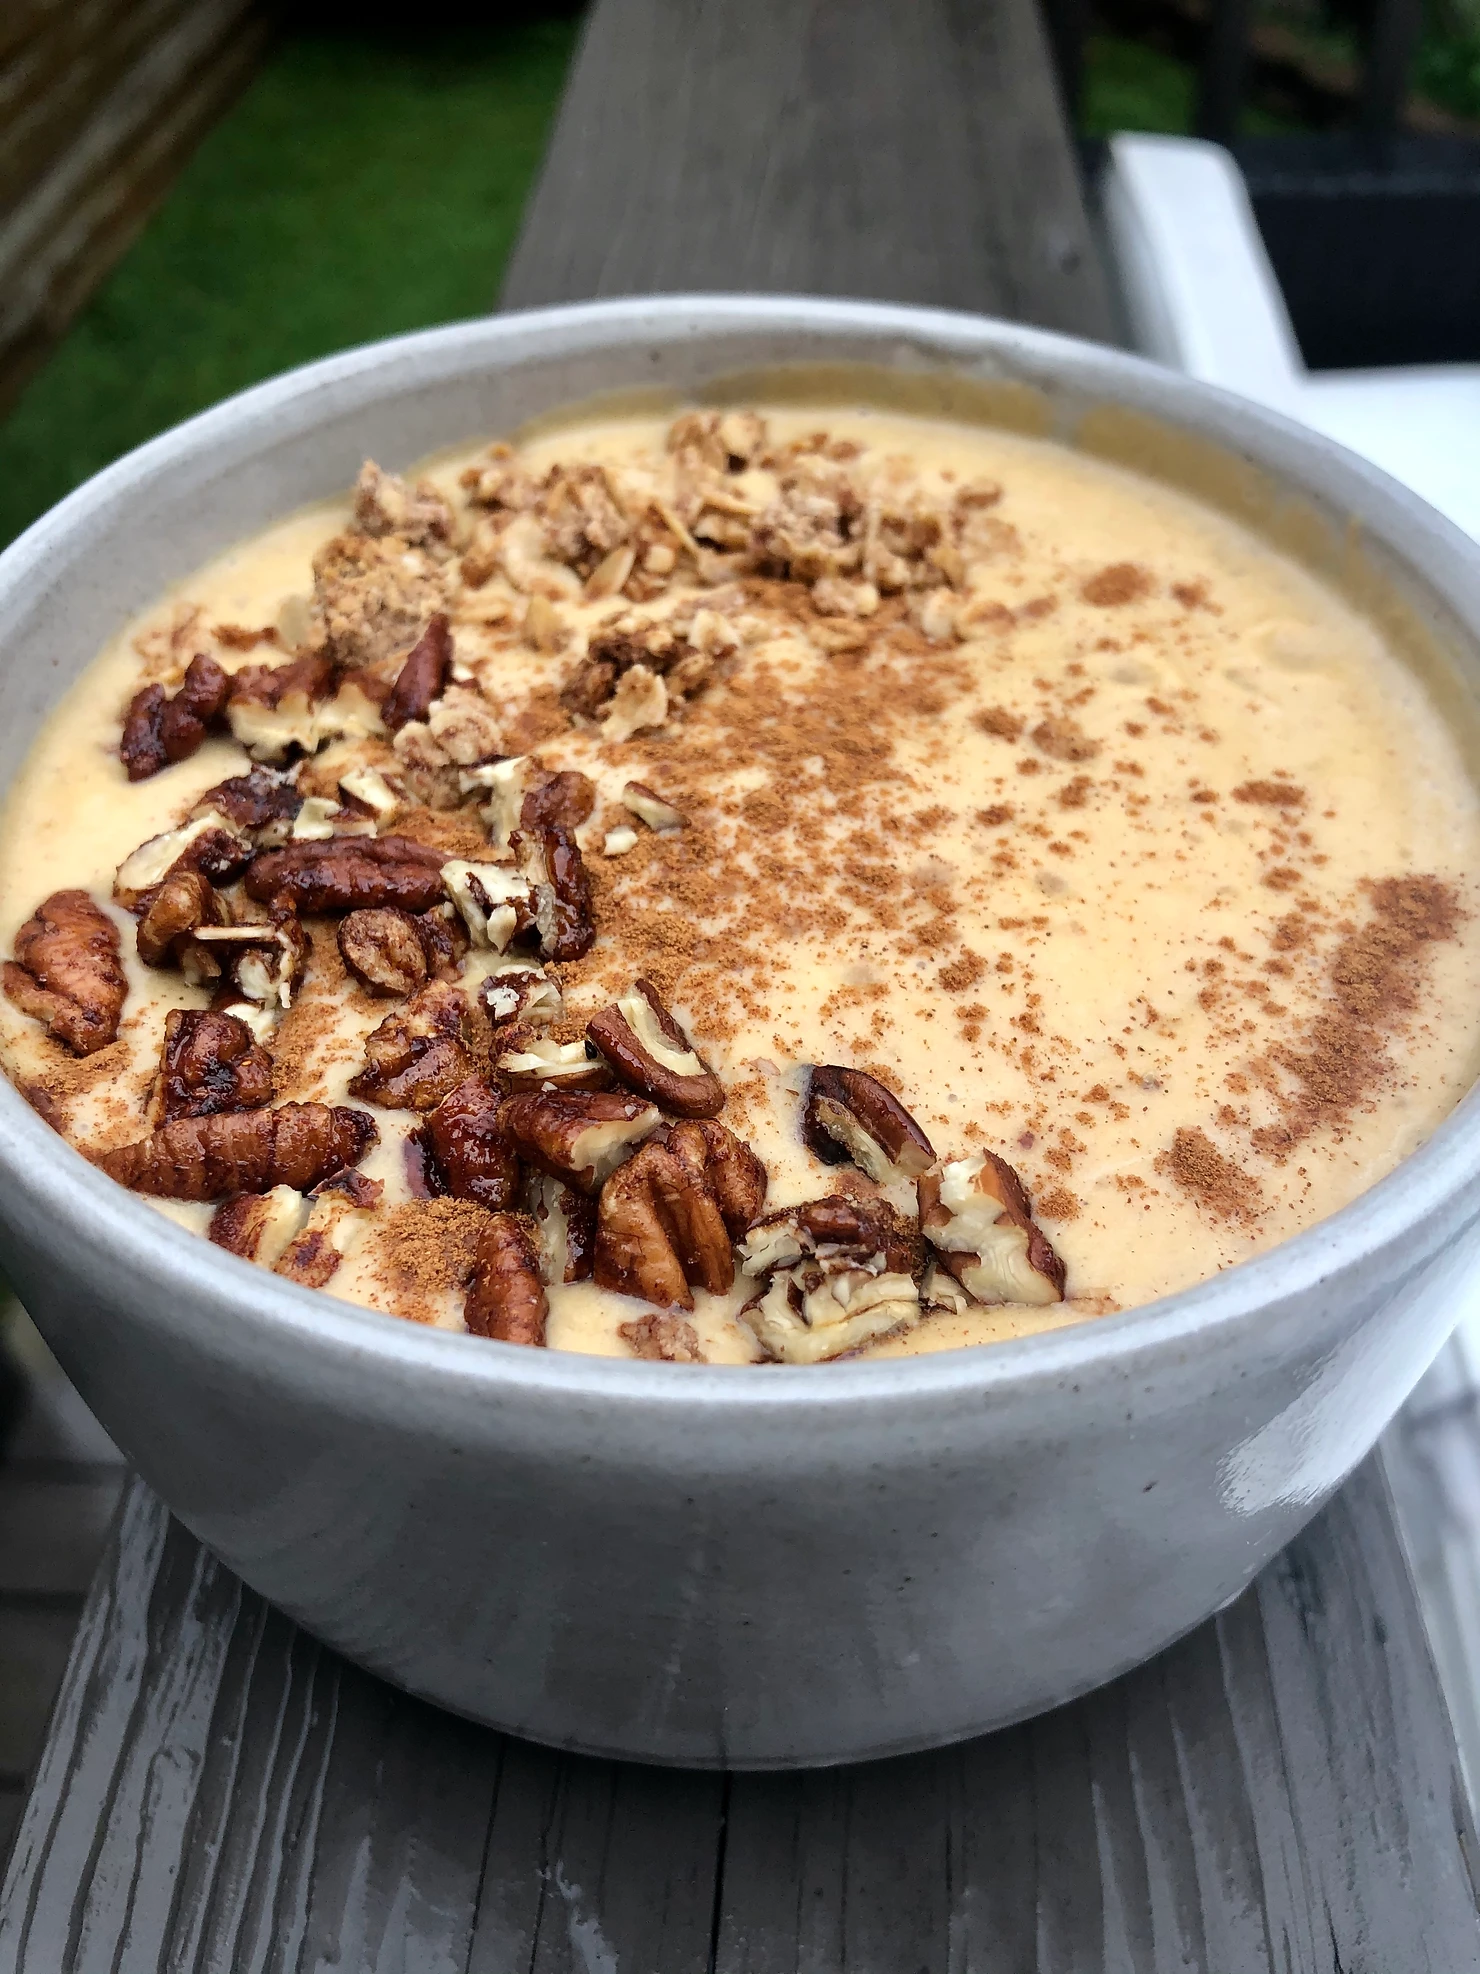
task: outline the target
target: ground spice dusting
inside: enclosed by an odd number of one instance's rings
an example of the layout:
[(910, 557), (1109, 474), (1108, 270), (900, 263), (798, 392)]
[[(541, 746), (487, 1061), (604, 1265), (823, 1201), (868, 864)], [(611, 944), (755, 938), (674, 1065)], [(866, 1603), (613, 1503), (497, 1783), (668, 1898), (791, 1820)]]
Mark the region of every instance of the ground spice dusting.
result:
[(1181, 1127), (1175, 1132), (1170, 1150), (1158, 1162), (1158, 1170), (1163, 1170), (1210, 1215), (1219, 1220), (1242, 1222), (1252, 1220), (1262, 1209), (1262, 1192), (1259, 1181), (1220, 1152), (1200, 1127)]

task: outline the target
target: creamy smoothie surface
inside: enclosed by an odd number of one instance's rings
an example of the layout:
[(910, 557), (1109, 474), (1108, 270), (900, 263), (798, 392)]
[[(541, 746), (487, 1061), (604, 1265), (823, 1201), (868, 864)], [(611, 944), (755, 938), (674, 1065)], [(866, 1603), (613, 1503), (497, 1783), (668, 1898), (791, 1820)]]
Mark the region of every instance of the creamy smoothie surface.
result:
[(294, 515), (186, 580), (102, 652), (39, 737), (2, 821), (0, 1049), (12, 1081), (73, 1145), (172, 1219), (284, 1276), (410, 1319), (526, 1344), (691, 1362), (802, 1363), (981, 1343), (1132, 1307), (1254, 1255), (1348, 1203), (1424, 1140), (1473, 1080), (1480, 999), (1480, 805), (1455, 741), (1421, 685), (1370, 624), (1293, 561), (1185, 495), (1044, 441), (877, 411), (767, 409), (584, 421), (443, 460), (409, 481), (368, 464), (346, 502)]

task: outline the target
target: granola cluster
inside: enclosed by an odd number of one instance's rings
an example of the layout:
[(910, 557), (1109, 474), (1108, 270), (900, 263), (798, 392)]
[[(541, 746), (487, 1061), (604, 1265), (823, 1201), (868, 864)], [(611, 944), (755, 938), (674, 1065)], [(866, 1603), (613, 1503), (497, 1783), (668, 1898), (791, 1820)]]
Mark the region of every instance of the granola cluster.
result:
[[(629, 933), (605, 874), (614, 861), (690, 827), (682, 802), (621, 770), (634, 736), (681, 733), (693, 707), (782, 624), (807, 623), (822, 649), (846, 653), (872, 623), (944, 648), (971, 629), (970, 567), (1001, 544), (993, 483), (923, 487), (907, 466), (822, 434), (776, 446), (755, 413), (692, 412), (676, 420), (653, 471), (583, 462), (536, 472), (501, 445), (463, 475), (460, 501), (365, 464), (349, 526), (319, 549), (302, 635), (216, 626), (213, 653), (189, 650), (194, 620), (160, 652), (123, 714), (118, 755), (132, 782), (166, 772), (218, 734), (245, 749), (249, 761), (121, 861), (109, 906), (81, 891), (56, 892), (21, 931), (3, 977), (7, 997), (77, 1057), (113, 1044), (127, 1009), (126, 939), (144, 968), (178, 976), (198, 1005), (170, 1011), (142, 1129), (133, 1141), (89, 1149), (102, 1171), (143, 1194), (213, 1205), (210, 1239), (293, 1280), (323, 1288), (380, 1224), (446, 1241), (471, 1333), (542, 1346), (552, 1290), (584, 1282), (647, 1305), (620, 1332), (639, 1357), (702, 1362), (694, 1297), (736, 1295), (759, 1361), (821, 1362), (971, 1302), (1049, 1303), (1065, 1296), (1064, 1272), (1013, 1169), (989, 1150), (946, 1159), (880, 1078), (852, 1066), (816, 1066), (797, 1108), (797, 1133), (822, 1174), (817, 1198), (767, 1214), (768, 1172), (725, 1115), (732, 1093), (635, 955), (626, 987), (588, 1016), (572, 1014), (567, 995), (592, 950), (622, 956)], [(342, 1104), (280, 1101), (279, 1042), (287, 1016), (331, 959), (355, 992), (384, 1007)], [(400, 1205), (356, 1167), (392, 1131), (401, 1138), (412, 1198)], [(549, 686), (511, 693), (498, 658), (515, 648), (551, 661)], [(558, 760), (562, 736), (583, 736), (609, 770), (600, 781)]]

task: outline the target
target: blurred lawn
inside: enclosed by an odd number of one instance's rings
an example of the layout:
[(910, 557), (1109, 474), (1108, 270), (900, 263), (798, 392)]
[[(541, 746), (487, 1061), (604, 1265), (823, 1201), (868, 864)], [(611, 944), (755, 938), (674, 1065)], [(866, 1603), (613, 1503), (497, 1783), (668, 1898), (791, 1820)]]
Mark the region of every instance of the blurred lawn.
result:
[(127, 449), (221, 397), (292, 365), (351, 344), (484, 311), (492, 306), (573, 48), (578, 22), (559, 15), (419, 35), (294, 33), (277, 44), (248, 90), (201, 146), (158, 213), (0, 428), (0, 546), (79, 482)]

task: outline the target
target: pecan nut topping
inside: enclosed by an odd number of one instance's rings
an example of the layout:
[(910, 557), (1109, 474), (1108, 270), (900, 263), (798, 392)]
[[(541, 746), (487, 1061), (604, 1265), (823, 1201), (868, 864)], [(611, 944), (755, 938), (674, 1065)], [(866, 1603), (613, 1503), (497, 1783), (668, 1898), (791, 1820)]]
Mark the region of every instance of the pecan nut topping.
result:
[(588, 1038), (609, 1062), (620, 1081), (680, 1117), (713, 1119), (723, 1109), (726, 1096), (717, 1076), (700, 1057), (649, 981), (639, 979), (628, 993), (594, 1017), (587, 1026)]
[(159, 684), (143, 687), (131, 701), (124, 720), (119, 750), (131, 783), (149, 778), (165, 766), (186, 759), (198, 750), (210, 730), (222, 719), (232, 685), (231, 678), (215, 659), (199, 653), (191, 661), (175, 694), (169, 698)]
[(297, 789), (294, 773), (255, 764), (248, 774), (230, 778), (202, 795), (194, 813), (215, 812), (258, 849), (273, 848), (287, 841), (303, 799)]
[(307, 1217), (271, 1265), (274, 1272), (302, 1286), (324, 1288), (367, 1231), (367, 1215), (378, 1204), (384, 1188), (355, 1172), (336, 1174), (316, 1189)]
[(531, 788), (524, 794), (519, 814), (519, 827), (524, 831), (534, 831), (551, 824), (572, 833), (591, 816), (595, 805), (596, 788), (586, 775), (574, 771), (555, 773)]
[(214, 1213), (206, 1231), (209, 1240), (243, 1259), (271, 1268), (302, 1227), (309, 1207), (303, 1195), (294, 1188), (281, 1184), (262, 1194), (243, 1193), (224, 1200)]
[(325, 653), (314, 651), (300, 655), (283, 666), (247, 666), (233, 676), (226, 714), (233, 737), (259, 761), (281, 760), (294, 746), (313, 753), (324, 737), (319, 709), (332, 691), (333, 667)]
[(593, 1194), (631, 1151), (663, 1123), (659, 1111), (639, 1098), (623, 1092), (540, 1092), (519, 1093), (507, 1099), (502, 1112), (503, 1126), (516, 1152), (530, 1167)]
[(478, 999), (492, 1025), (499, 1027), (518, 1021), (524, 1026), (544, 1026), (560, 1018), (564, 1007), (563, 996), (558, 981), (535, 966), (505, 961), (498, 971), (485, 977), (478, 989)]
[(474, 945), (503, 953), (517, 933), (528, 930), (534, 924), (534, 901), (532, 881), (507, 863), (473, 863), (463, 859), (451, 859), (442, 865), (440, 874), (443, 886), (456, 908)]
[(650, 787), (633, 779), (625, 784), (621, 796), (622, 805), (649, 828), (660, 834), (674, 833), (686, 827), (686, 819), (680, 811)]
[(639, 1359), (676, 1363), (703, 1363), (708, 1361), (702, 1348), (697, 1332), (689, 1321), (668, 1311), (655, 1311), (639, 1319), (618, 1324), (618, 1333)]
[(572, 1190), (562, 1182), (541, 1174), (530, 1174), (526, 1186), (528, 1208), (538, 1233), (543, 1278), (550, 1286), (588, 1280), (592, 1275), (596, 1221), (596, 1201), (586, 1194)]
[(668, 1307), (693, 1308), (692, 1286), (700, 1286), (712, 1293), (724, 1293), (733, 1285), (735, 1269), (730, 1237), (716, 1199), (701, 1170), (697, 1172), (663, 1143), (651, 1140), (605, 1181), (598, 1199), (594, 1278), (599, 1287)]
[(511, 1207), (518, 1197), (521, 1175), (518, 1159), (500, 1124), (501, 1098), (480, 1078), (473, 1075), (455, 1086), (429, 1114), (421, 1132), (428, 1190), (475, 1202), (496, 1212)]
[(448, 616), (436, 611), (429, 619), (425, 630), (406, 658), (382, 709), (382, 721), (393, 733), (411, 721), (424, 721), (432, 704), (445, 690), (451, 671), (454, 651)]
[(978, 1302), (1044, 1305), (1065, 1299), (1065, 1266), (1032, 1216), (1030, 1199), (1017, 1173), (1006, 1161), (989, 1152), (932, 1166), (918, 1180), (921, 1225), (944, 1266)]
[(533, 1228), (525, 1216), (508, 1212), (493, 1213), (479, 1234), (472, 1280), (465, 1303), (465, 1323), (470, 1333), (491, 1339), (533, 1347), (544, 1346), (548, 1303)]
[(144, 911), (160, 885), (176, 870), (196, 871), (214, 885), (225, 884), (244, 868), (252, 855), (251, 843), (218, 811), (207, 808), (180, 827), (144, 841), (118, 868), (113, 884), (113, 900), (129, 911)]
[(765, 1167), (749, 1145), (716, 1120), (685, 1121), (670, 1127), (666, 1133), (667, 1146), (692, 1170), (701, 1174), (715, 1197), (730, 1236), (738, 1242), (760, 1215), (769, 1186)]
[(350, 1095), (393, 1109), (432, 1111), (471, 1073), (478, 1036), (475, 1015), (464, 993), (446, 983), (432, 982), (418, 991), (403, 1007), (391, 1013), (366, 1039), (366, 1066), (349, 1084)]
[(562, 963), (580, 958), (588, 951), (596, 936), (588, 877), (581, 854), (572, 833), (559, 823), (542, 823), (533, 829), (519, 832), (515, 840), (523, 867), (531, 879), (535, 922), (542, 956)]
[(362, 908), (397, 906), (411, 912), (422, 912), (437, 904), (444, 896), (441, 872), (445, 858), (441, 852), (407, 838), (393, 835), (384, 837), (348, 836), (302, 841), (258, 854), (248, 867), (245, 882), (248, 895), (264, 903), (280, 897), (305, 914), (337, 913)]
[(500, 1048), (494, 1059), (495, 1071), (506, 1090), (550, 1088), (584, 1091), (610, 1089), (613, 1079), (607, 1064), (590, 1053), (583, 1042), (560, 1043), (521, 1022), (514, 1025), (498, 1037)]
[(142, 1141), (90, 1155), (102, 1171), (125, 1186), (152, 1196), (208, 1202), (242, 1192), (259, 1193), (284, 1184), (303, 1193), (344, 1166), (355, 1164), (379, 1139), (374, 1120), (360, 1110), (309, 1103), (180, 1120), (161, 1126)]
[(13, 960), (5, 962), (2, 977), (5, 994), (21, 1011), (45, 1024), (54, 1037), (79, 1055), (86, 1056), (116, 1041), (128, 983), (120, 960), (120, 938), (116, 925), (86, 891), (72, 888), (51, 894), (16, 934)]
[(839, 1164), (849, 1159), (879, 1184), (919, 1177), (936, 1159), (930, 1141), (904, 1106), (877, 1080), (861, 1071), (833, 1066), (817, 1066), (812, 1072), (803, 1115), (803, 1139), (808, 1149), (825, 1164)]
[[(181, 868), (174, 870), (158, 888), (138, 924), (136, 932), (136, 947), (140, 959), (147, 965), (158, 968), (180, 963), (192, 936), (200, 926), (218, 923), (221, 914), (214, 889), (198, 871)], [(203, 977), (219, 977), (219, 966), (214, 975), (203, 969)]]
[(340, 953), (349, 971), (375, 996), (404, 996), (413, 993), (430, 978), (452, 975), (468, 945), (460, 924), (443, 915), (445, 907), (414, 915), (394, 906), (353, 911), (340, 922), (337, 938)]
[(158, 1123), (260, 1108), (271, 1103), (273, 1092), (273, 1062), (243, 1021), (227, 1012), (171, 1009), (167, 1015), (154, 1113)]
[(862, 1201), (833, 1196), (766, 1216), (752, 1227), (740, 1246), (743, 1273), (768, 1280), (764, 1293), (740, 1312), (765, 1352), (777, 1362), (815, 1363), (833, 1359), (920, 1318), (920, 1284), (926, 1266), (925, 1245), (916, 1226), (881, 1199)]

